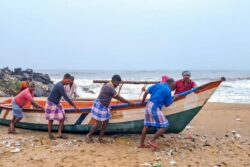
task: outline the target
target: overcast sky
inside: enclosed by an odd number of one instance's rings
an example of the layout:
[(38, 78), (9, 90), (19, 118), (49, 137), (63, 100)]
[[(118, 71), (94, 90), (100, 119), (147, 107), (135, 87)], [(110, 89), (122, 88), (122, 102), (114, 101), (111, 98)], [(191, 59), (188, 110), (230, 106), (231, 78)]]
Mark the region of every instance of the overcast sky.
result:
[(7, 66), (12, 68), (16, 67), (40, 69), (96, 69), (145, 70), (220, 69), (250, 69), (250, 0), (234, 0), (20, 0), (0, 0), (0, 68)]

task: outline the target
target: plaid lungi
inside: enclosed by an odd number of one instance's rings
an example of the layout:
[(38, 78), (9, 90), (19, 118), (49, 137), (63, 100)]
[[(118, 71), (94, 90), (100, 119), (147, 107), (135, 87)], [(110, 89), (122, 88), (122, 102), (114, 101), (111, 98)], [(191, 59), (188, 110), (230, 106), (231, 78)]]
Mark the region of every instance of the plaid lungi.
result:
[(14, 99), (12, 101), (12, 110), (13, 116), (17, 117), (18, 118), (23, 118), (23, 116), (22, 107), (21, 107), (16, 103)]
[(145, 114), (144, 125), (147, 126), (151, 126), (161, 128), (167, 128), (169, 126), (169, 122), (168, 121), (159, 107), (152, 102), (150, 100), (147, 104)]
[(111, 111), (109, 107), (106, 107), (102, 104), (101, 103), (99, 100), (95, 100), (93, 104), (91, 109), (91, 113), (93, 118), (99, 121), (105, 121), (111, 118)]
[(65, 112), (63, 106), (60, 104), (58, 104), (58, 105), (52, 102), (48, 101), (47, 100), (45, 107), (45, 114), (46, 120), (57, 120), (59, 121), (65, 119)]

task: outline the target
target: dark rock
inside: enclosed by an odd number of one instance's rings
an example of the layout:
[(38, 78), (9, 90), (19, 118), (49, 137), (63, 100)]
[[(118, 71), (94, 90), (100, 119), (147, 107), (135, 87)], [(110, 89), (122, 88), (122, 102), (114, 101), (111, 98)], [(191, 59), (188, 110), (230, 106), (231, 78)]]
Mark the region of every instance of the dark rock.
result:
[(29, 73), (27, 74), (32, 74), (33, 72), (33, 70), (31, 69), (27, 69), (24, 71), (23, 72)]
[(51, 92), (54, 86), (54, 84), (50, 83), (48, 85), (48, 92)]
[(41, 96), (48, 96), (54, 86), (54, 85), (50, 78), (48, 74), (36, 73), (34, 73), (32, 69), (28, 69), (24, 71), (23, 72), (21, 68), (15, 68), (13, 73), (7, 66), (6, 68), (2, 69), (0, 69), (0, 96), (6, 96), (4, 97), (10, 96), (14, 96), (19, 92), (21, 83), (20, 80), (21, 82), (24, 78), (26, 79), (35, 81), (37, 85), (36, 91), (35, 92), (36, 96), (40, 97)]
[(9, 75), (13, 74), (12, 73), (12, 71), (7, 67), (6, 67), (2, 69), (3, 72)]
[(22, 75), (22, 69), (20, 68), (15, 68), (14, 70), (14, 74), (17, 75)]
[(21, 75), (15, 75), (16, 79), (21, 81), (24, 77)]
[(39, 78), (44, 74), (39, 73), (33, 73), (33, 79)]
[(33, 78), (34, 81), (43, 83), (45, 81), (43, 79), (39, 78)]
[(42, 84), (47, 84), (52, 83), (52, 82), (48, 74), (42, 75), (44, 74), (38, 73), (33, 73), (33, 79), (36, 81), (44, 83)]
[(4, 73), (1, 69), (0, 71), (0, 78), (1, 80), (4, 76)]
[(40, 97), (45, 96), (46, 92), (47, 91), (39, 87), (36, 87), (35, 91), (35, 95), (36, 97)]
[(38, 78), (34, 79), (35, 81), (40, 82), (44, 84), (48, 84), (48, 82), (42, 78)]
[(43, 75), (42, 77), (45, 81), (50, 82), (51, 80), (48, 74)]
[(22, 78), (25, 79), (23, 78), (29, 79), (30, 78), (30, 74), (29, 74), (25, 72), (22, 73)]

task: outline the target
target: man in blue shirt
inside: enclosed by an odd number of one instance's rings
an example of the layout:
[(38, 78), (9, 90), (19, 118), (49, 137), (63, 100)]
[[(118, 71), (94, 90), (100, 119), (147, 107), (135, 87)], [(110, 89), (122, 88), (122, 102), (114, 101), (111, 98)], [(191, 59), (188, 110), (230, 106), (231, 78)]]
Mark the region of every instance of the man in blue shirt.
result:
[[(171, 105), (173, 100), (171, 92), (175, 87), (175, 83), (174, 79), (170, 78), (165, 82), (156, 84), (148, 88), (148, 89), (144, 94), (142, 102), (143, 105), (148, 94), (152, 94), (148, 102), (146, 107), (144, 123), (144, 127), (142, 131), (140, 143), (140, 148), (147, 148), (151, 146), (152, 147), (157, 148), (159, 147), (155, 142), (156, 139), (164, 133), (167, 129), (169, 125), (169, 123), (165, 116), (161, 110), (163, 106), (167, 106), (166, 107)], [(158, 131), (154, 134), (153, 138), (148, 141), (149, 146), (144, 144), (145, 138), (149, 127), (154, 127), (159, 128)]]

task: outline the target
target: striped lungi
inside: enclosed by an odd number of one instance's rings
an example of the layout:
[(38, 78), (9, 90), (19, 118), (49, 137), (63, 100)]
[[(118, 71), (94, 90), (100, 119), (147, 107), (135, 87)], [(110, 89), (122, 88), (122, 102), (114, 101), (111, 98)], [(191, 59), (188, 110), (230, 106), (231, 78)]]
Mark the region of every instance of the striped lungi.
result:
[(47, 100), (45, 107), (45, 114), (46, 120), (57, 120), (59, 121), (65, 119), (65, 112), (63, 106), (60, 104), (58, 104), (58, 105), (52, 102), (48, 101)]
[(23, 114), (22, 107), (21, 107), (16, 103), (14, 99), (12, 101), (12, 110), (13, 116), (17, 117), (18, 118), (23, 118)]
[(93, 104), (91, 109), (91, 113), (93, 118), (99, 121), (105, 121), (111, 118), (111, 111), (109, 107), (105, 107), (98, 99), (96, 100), (95, 100)]
[(145, 114), (144, 125), (147, 126), (151, 126), (161, 128), (167, 128), (169, 126), (169, 122), (168, 121), (159, 107), (152, 102), (150, 100), (147, 104)]

